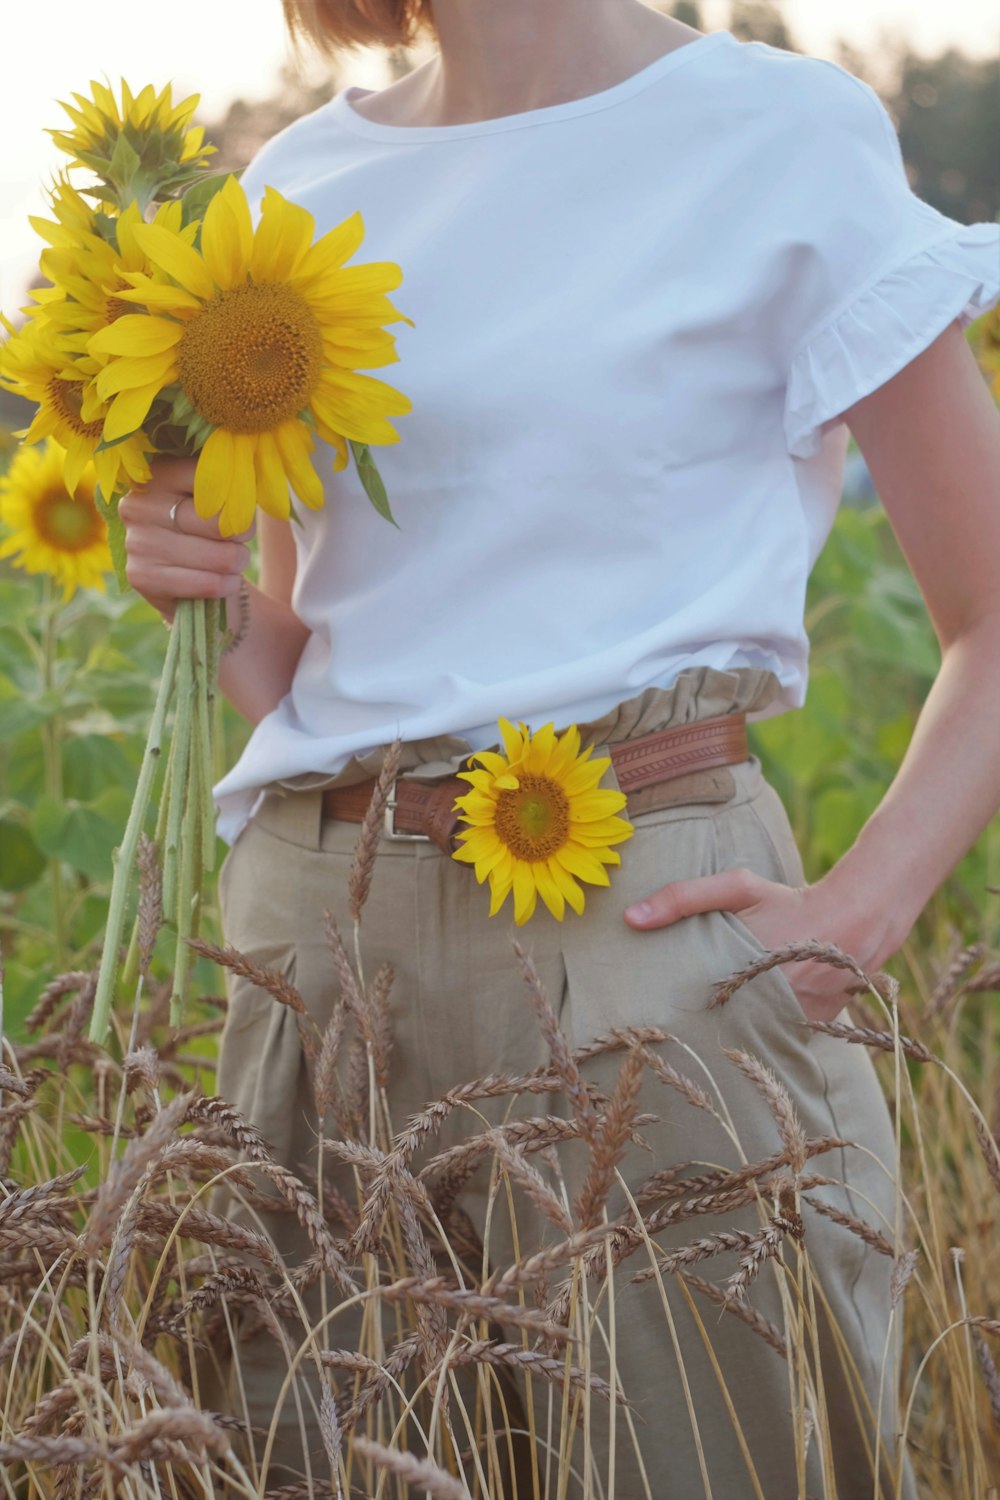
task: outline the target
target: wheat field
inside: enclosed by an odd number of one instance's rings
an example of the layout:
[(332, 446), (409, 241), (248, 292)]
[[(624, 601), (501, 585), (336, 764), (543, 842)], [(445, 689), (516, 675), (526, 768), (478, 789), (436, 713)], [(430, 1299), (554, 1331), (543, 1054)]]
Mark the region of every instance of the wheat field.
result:
[[(981, 944), (951, 954), (907, 985), (861, 972), (837, 950), (806, 944), (811, 954), (855, 971), (850, 1024), (824, 1028), (874, 1056), (895, 1120), (899, 1158), (897, 1242), (812, 1196), (838, 1137), (807, 1139), (780, 1079), (748, 1052), (728, 1056), (768, 1101), (781, 1149), (734, 1171), (692, 1171), (689, 1163), (654, 1161), (621, 1214), (607, 1211), (624, 1149), (650, 1119), (635, 1108), (640, 1078), (653, 1077), (672, 1107), (719, 1111), (695, 1066), (678, 1067), (657, 1028), (621, 1028), (571, 1050), (526, 952), (510, 953), (551, 1061), (530, 1075), (472, 1078), (406, 1121), (391, 1120), (391, 973), (385, 966), (366, 984), (360, 962), (377, 823), (371, 818), (360, 836), (352, 877), (356, 927), (353, 953), (330, 921), (325, 935), (339, 996), (322, 1034), (292, 984), (232, 949), (194, 938), (191, 945), (293, 1010), (313, 1069), (316, 1117), (325, 1122), (315, 1163), (294, 1174), (213, 1087), (213, 1042), (224, 1021), (225, 997), (209, 995), (179, 1032), (167, 1027), (170, 984), (152, 979), (149, 964), (162, 915), (154, 847), (143, 840), (139, 900), (139, 980), (106, 1050), (85, 1040), (97, 971), (68, 971), (49, 982), (28, 1021), (29, 1041), (5, 1044), (0, 1075), (0, 1476), (8, 1500), (81, 1500), (85, 1497), (318, 1496), (552, 1497), (615, 1494), (591, 1444), (610, 1425), (616, 1445), (642, 1444), (622, 1385), (595, 1372), (597, 1344), (614, 1325), (615, 1274), (679, 1287), (700, 1316), (736, 1318), (787, 1363), (803, 1475), (810, 1445), (820, 1456), (825, 1498), (837, 1494), (811, 1325), (817, 1291), (804, 1208), (831, 1214), (873, 1254), (891, 1257), (893, 1317), (906, 1320), (900, 1448), (884, 1457), (890, 1496), (904, 1443), (923, 1497), (995, 1496), (1000, 1450), (995, 1253), (1000, 1167), (995, 1000), (1000, 964)], [(292, 1481), (270, 1474), (275, 1432), (248, 1432), (238, 1351), (248, 1330), (272, 1341), (302, 1433), (319, 1430), (321, 1457), (303, 1441), (301, 1473)], [(463, 1185), (486, 1164), (492, 1200), (525, 1205), (549, 1228), (544, 1245), (519, 1242), (515, 1260), (494, 1265), (460, 1201)], [(205, 1370), (226, 1350), (237, 1396), (228, 1414), (206, 1404)], [(805, 953), (802, 944), (762, 958), (717, 988), (716, 1003), (732, 1003), (754, 973)], [(284, 1216), (304, 1235), (308, 1253), (290, 1265), (263, 1226)], [(574, 1202), (561, 1185), (560, 1159), (568, 1149), (587, 1152), (587, 1174)], [(608, 1096), (585, 1079), (583, 1064), (601, 1051), (615, 1056), (619, 1072)], [(759, 1313), (753, 1291), (768, 1276), (782, 1283), (782, 1327)], [(518, 1102), (516, 1117), (491, 1125), (476, 1109), (484, 1100)], [(469, 1125), (458, 1145), (434, 1149), (444, 1121), (460, 1115)], [(344, 1308), (364, 1309), (357, 1340), (337, 1343)], [(753, 1204), (759, 1228), (727, 1228), (727, 1216)], [(765, 1495), (748, 1455), (745, 1495)], [(216, 1212), (222, 1184), (239, 1214)]]

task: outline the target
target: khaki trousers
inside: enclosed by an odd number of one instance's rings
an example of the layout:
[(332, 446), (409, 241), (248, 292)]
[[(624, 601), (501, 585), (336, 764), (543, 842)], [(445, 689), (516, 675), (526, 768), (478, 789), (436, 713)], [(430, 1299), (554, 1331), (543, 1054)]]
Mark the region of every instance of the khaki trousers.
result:
[[(724, 1055), (724, 1047), (753, 1053), (783, 1081), (808, 1137), (841, 1136), (857, 1144), (817, 1155), (807, 1168), (833, 1180), (809, 1194), (869, 1223), (893, 1241), (895, 1141), (886, 1102), (866, 1050), (803, 1027), (801, 1006), (779, 967), (760, 974), (722, 1007), (708, 1008), (712, 984), (753, 961), (763, 950), (747, 927), (727, 911), (694, 916), (657, 931), (634, 932), (622, 920), (623, 908), (667, 882), (742, 865), (787, 885), (805, 881), (784, 807), (753, 756), (741, 765), (684, 778), (672, 806), (639, 813), (609, 889), (587, 887), (585, 915), (557, 922), (543, 909), (516, 935), (530, 953), (571, 1047), (619, 1026), (656, 1026), (676, 1039), (657, 1048), (664, 1059), (716, 1097), (721, 1120), (644, 1073), (637, 1107), (659, 1117), (641, 1130), (650, 1150), (632, 1144), (618, 1170), (634, 1189), (656, 1169), (685, 1164), (685, 1175), (761, 1160), (781, 1147), (775, 1120), (760, 1092)], [(880, 1392), (885, 1495), (895, 1494), (886, 1477), (897, 1465), (899, 1322), (890, 1318), (890, 1260), (803, 1201), (804, 1241), (814, 1276), (821, 1379), (829, 1430), (814, 1430), (799, 1484), (788, 1362), (743, 1322), (704, 1297), (665, 1277), (672, 1333), (656, 1282), (630, 1283), (649, 1258), (640, 1250), (616, 1272), (614, 1312), (617, 1378), (632, 1406), (645, 1480), (622, 1415), (616, 1417), (614, 1493), (621, 1500), (692, 1500), (824, 1496), (819, 1450), (828, 1441), (840, 1500), (870, 1500), (875, 1492), (871, 1455)], [(387, 961), (396, 973), (391, 995), (394, 1042), (389, 1092), (394, 1128), (459, 1082), (498, 1072), (526, 1073), (550, 1062), (512, 948), (511, 915), (488, 918), (488, 889), (432, 844), (382, 839), (361, 928), (367, 975)], [(321, 820), (319, 790), (274, 787), (226, 858), (220, 885), (226, 939), (261, 964), (278, 968), (295, 984), (322, 1029), (338, 990), (322, 926), (328, 909), (348, 936), (347, 880), (358, 827)], [(294, 1014), (245, 979), (230, 977), (230, 1008), (222, 1044), (218, 1091), (251, 1119), (286, 1165), (300, 1172), (316, 1160), (310, 1076)], [(777, 684), (768, 672), (703, 669), (683, 674), (670, 690), (645, 693), (599, 724), (600, 742), (769, 702)], [(286, 1366), (269, 1335), (256, 1332), (239, 1349), (243, 1397), (217, 1387), (228, 1371), (225, 1357), (201, 1394), (205, 1405), (247, 1402), (253, 1427), (277, 1433), (265, 1486), (286, 1482), (305, 1468), (293, 1391), (276, 1408)], [(565, 1101), (528, 1096), (476, 1102), (477, 1114), (455, 1111), (429, 1146), (437, 1152), (507, 1117), (569, 1111)], [(750, 1305), (787, 1333), (786, 1307), (795, 1308), (799, 1249), (786, 1239), (783, 1268), (768, 1263), (750, 1289)], [(759, 1204), (689, 1220), (656, 1236), (666, 1250), (724, 1229), (757, 1230), (764, 1221)], [(595, 1401), (590, 1444), (595, 1466), (588, 1495), (610, 1494), (608, 1405)], [(517, 1232), (522, 1255), (559, 1235), (515, 1187)], [(492, 1266), (515, 1259), (505, 1192), (496, 1195), (487, 1240)], [(263, 1221), (290, 1263), (305, 1259), (310, 1247), (291, 1214), (275, 1213)], [(469, 1181), (459, 1201), (481, 1237), (486, 1226), (486, 1171)], [(573, 1141), (558, 1153), (570, 1203), (586, 1173), (587, 1152)], [(622, 1060), (621, 1052), (601, 1054), (584, 1065), (584, 1074), (609, 1094)], [(306, 1386), (297, 1392), (313, 1446), (312, 1472), (328, 1474)], [(691, 1269), (720, 1284), (737, 1266), (730, 1251)], [(341, 1348), (359, 1336), (355, 1315), (331, 1321), (328, 1343)], [(592, 1368), (608, 1378), (608, 1362), (600, 1333), (592, 1340)], [(541, 1496), (561, 1494), (540, 1453)], [(549, 1388), (533, 1382), (543, 1434)], [(627, 1210), (617, 1184), (608, 1202), (609, 1216)], [(913, 1500), (912, 1480), (905, 1462), (899, 1495)], [(440, 742), (422, 760), (439, 773)], [(407, 746), (410, 765), (420, 765), (422, 747)], [(607, 1325), (607, 1297), (597, 1310)]]

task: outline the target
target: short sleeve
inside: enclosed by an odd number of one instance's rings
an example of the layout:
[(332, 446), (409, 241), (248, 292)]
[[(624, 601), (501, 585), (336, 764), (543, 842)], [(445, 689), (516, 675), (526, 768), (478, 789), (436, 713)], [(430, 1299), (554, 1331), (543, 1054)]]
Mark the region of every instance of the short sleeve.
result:
[[(806, 458), (817, 452), (825, 434), (847, 409), (891, 378), (925, 349), (956, 319), (962, 328), (1000, 301), (1000, 224), (962, 225), (917, 197), (910, 189), (894, 125), (874, 90), (835, 64), (819, 63), (840, 77), (817, 103), (816, 137), (789, 152), (809, 179), (801, 184), (794, 260), (789, 273), (783, 321), (789, 335), (783, 432), (790, 455)], [(822, 109), (826, 96), (832, 104), (827, 116)]]

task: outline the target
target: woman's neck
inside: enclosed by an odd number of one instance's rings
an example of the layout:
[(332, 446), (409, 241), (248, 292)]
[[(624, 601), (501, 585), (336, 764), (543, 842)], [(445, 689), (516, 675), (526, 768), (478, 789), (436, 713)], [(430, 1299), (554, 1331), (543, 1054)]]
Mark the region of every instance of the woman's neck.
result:
[(703, 33), (651, 10), (642, 0), (433, 0), (440, 47), (435, 56), (395, 84), (353, 106), (362, 114), (379, 123), (408, 126), (438, 126), (486, 120), (566, 102), (611, 88), (671, 50), (695, 40)]

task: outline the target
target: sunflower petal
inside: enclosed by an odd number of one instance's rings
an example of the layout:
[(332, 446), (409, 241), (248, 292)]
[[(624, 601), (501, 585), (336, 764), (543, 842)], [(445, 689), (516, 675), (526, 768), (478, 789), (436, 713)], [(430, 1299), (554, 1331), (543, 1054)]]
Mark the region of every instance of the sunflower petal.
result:
[(272, 187), (265, 189), (261, 210), (261, 217), (255, 232), (249, 266), (250, 275), (255, 282), (283, 282), (291, 279), (307, 252), (315, 231), (315, 219), (301, 206), (291, 203)]
[(181, 238), (159, 225), (137, 225), (134, 232), (141, 250), (155, 266), (175, 280), (182, 287), (200, 299), (207, 300), (212, 297), (216, 289), (203, 258)]
[(181, 324), (153, 315), (127, 314), (101, 330), (90, 339), (88, 347), (91, 353), (143, 358), (168, 351), (177, 345), (184, 333)]
[(253, 250), (253, 232), (246, 197), (236, 178), (230, 177), (220, 191), (215, 194), (205, 213), (202, 229), (201, 245), (206, 267), (216, 283), (222, 290), (230, 290), (245, 281)]

